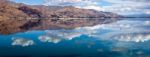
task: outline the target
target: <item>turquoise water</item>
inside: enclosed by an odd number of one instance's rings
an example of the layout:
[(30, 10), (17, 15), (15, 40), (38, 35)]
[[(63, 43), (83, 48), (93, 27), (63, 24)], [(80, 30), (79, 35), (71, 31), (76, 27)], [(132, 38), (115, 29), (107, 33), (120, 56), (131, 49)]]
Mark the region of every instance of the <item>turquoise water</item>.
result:
[(0, 35), (0, 57), (150, 57), (150, 19), (146, 18), (133, 18), (131, 19), (127, 19), (119, 20), (119, 21), (108, 24), (96, 25), (97, 26), (87, 27), (83, 27), (77, 28), (70, 30), (60, 29), (62, 30), (44, 30), (40, 31), (34, 30), (33, 31), (21, 32), (13, 34), (7, 35)]

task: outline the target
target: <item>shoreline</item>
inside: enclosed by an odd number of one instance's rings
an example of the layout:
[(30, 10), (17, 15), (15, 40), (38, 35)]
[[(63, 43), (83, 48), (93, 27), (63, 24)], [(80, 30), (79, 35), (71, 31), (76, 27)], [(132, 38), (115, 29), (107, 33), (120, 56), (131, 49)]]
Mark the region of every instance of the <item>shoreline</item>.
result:
[(49, 30), (64, 29), (73, 29), (79, 27), (94, 26), (100, 24), (105, 24), (113, 22), (119, 20), (119, 18), (111, 18), (99, 19), (95, 19), (89, 18), (87, 19), (26, 19), (28, 20), (24, 19), (12, 19), (1, 21), (0, 26), (0, 34), (10, 34), (18, 32), (21, 32), (33, 30)]

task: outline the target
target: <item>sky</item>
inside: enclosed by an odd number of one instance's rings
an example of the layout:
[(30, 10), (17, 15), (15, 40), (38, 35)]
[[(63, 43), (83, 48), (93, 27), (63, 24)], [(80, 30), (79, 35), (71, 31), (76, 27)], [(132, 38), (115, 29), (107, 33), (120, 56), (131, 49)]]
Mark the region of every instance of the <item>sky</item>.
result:
[(150, 14), (150, 0), (12, 0), (19, 3), (23, 3), (33, 5), (39, 5), (54, 6), (74, 6), (79, 8), (90, 9), (94, 9), (98, 11), (114, 12), (115, 13), (123, 15), (127, 15), (140, 14)]

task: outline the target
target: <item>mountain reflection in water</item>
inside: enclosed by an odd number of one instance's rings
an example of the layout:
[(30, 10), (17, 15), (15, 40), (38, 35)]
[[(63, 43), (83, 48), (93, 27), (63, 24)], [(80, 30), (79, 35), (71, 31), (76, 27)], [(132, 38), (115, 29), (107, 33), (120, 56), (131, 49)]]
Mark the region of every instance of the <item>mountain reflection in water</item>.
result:
[[(13, 56), (17, 56), (36, 57), (40, 57), (38, 56), (47, 57), (91, 57), (101, 57), (99, 56), (106, 57), (150, 57), (150, 46), (149, 42), (150, 38), (150, 20), (145, 18), (141, 19), (142, 18), (138, 18), (134, 19), (126, 19), (118, 21), (113, 23), (107, 24), (98, 25), (90, 27), (82, 27), (69, 30), (62, 29), (60, 30), (50, 30), (34, 31), (30, 31), (23, 33), (22, 32), (14, 34), (8, 35), (0, 35), (1, 40), (0, 41), (0, 56), (4, 56), (6, 57)], [(18, 38), (13, 38), (16, 37)]]

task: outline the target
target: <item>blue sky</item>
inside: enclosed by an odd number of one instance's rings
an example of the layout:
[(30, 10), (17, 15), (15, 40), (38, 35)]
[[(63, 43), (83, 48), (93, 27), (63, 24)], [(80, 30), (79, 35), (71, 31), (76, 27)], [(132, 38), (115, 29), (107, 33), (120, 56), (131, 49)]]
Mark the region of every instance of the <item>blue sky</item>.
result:
[[(16, 2), (19, 3), (23, 3), (31, 5), (38, 5), (46, 3), (43, 1), (45, 0), (11, 0)], [(100, 6), (108, 6), (112, 4), (110, 3), (105, 1), (101, 1), (101, 2), (97, 4)]]
[(45, 2), (42, 0), (12, 0), (19, 3), (23, 3), (33, 5), (43, 4)]
[(19, 3), (23, 3), (33, 5), (39, 5), (54, 6), (74, 6), (79, 8), (90, 9), (94, 9), (99, 11), (103, 11), (112, 12), (124, 15), (140, 14), (150, 14), (150, 0), (12, 0)]

